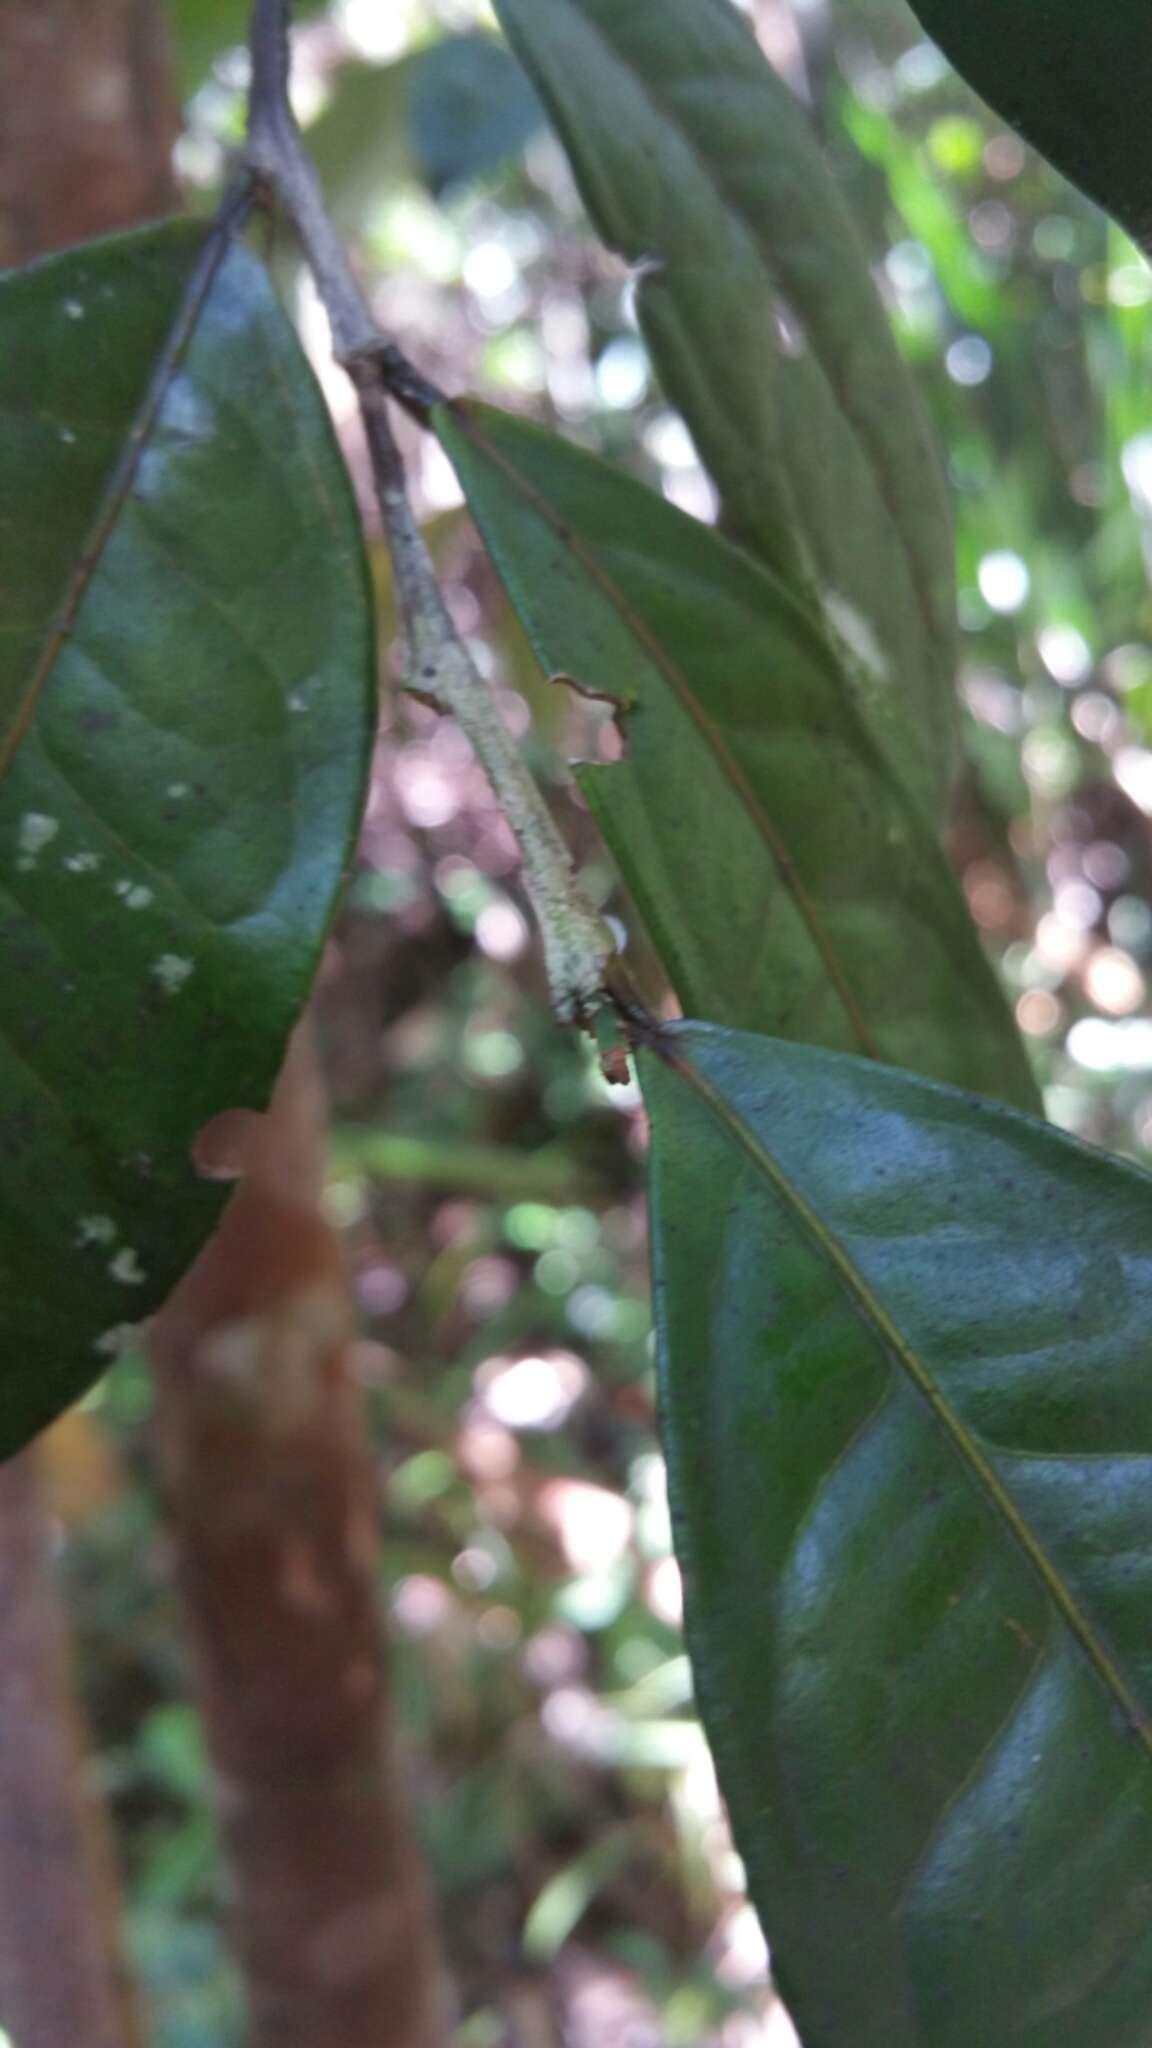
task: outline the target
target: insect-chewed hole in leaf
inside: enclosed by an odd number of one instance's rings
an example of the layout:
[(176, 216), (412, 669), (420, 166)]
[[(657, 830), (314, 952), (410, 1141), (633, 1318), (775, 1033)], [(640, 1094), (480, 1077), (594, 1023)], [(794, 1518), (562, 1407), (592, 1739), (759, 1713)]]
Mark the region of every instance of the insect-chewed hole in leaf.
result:
[(592, 710), (587, 714), (576, 742), (590, 760), (605, 762), (617, 761), (627, 752), (628, 742), (626, 722), (635, 708), (632, 700), (586, 685), (566, 672), (556, 672), (547, 677), (550, 683), (571, 692), (589, 706), (610, 706), (611, 718)]

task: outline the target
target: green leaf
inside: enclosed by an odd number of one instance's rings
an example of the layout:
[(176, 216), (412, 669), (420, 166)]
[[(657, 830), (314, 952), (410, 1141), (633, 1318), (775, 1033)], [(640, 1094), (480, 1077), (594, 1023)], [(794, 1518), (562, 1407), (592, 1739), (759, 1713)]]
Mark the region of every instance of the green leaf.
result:
[(171, 0), (168, 9), (175, 49), (185, 90), (190, 93), (201, 83), (217, 57), (226, 49), (243, 45), (245, 38), (245, 0)]
[(418, 183), (408, 113), (414, 57), (409, 54), (388, 65), (356, 61), (341, 65), (331, 80), (331, 98), (307, 132), (307, 147), (323, 185), (326, 203), (335, 221), (350, 235), (362, 235), (376, 208), (400, 188)]
[(606, 242), (638, 267), (638, 316), (670, 398), (682, 413), (720, 493), (726, 529), (804, 596), (869, 694), (879, 734), (912, 792), (935, 818), (948, 789), (955, 752), (953, 547), (950, 511), (936, 453), (911, 380), (899, 356), (850, 219), (805, 112), (765, 61), (746, 21), (720, 0), (497, 0), (497, 13), (560, 131), (591, 217)]
[(543, 123), (543, 113), (537, 97), (502, 44), (491, 35), (479, 32), (445, 37), (417, 53), (412, 66), (409, 111), (416, 160), (425, 181), (434, 195), (492, 170), (520, 152)]
[[(216, 61), (228, 51), (247, 47), (251, 0), (167, 0), (167, 11), (182, 85), (186, 94), (191, 94), (202, 84)], [(297, 22), (313, 16), (320, 10), (314, 0), (312, 5), (299, 5), (294, 11)]]
[(334, 216), (352, 231), (363, 232), (366, 216), (403, 186), (422, 182), (436, 197), (458, 184), (489, 174), (519, 153), (544, 120), (541, 107), (519, 67), (494, 35), (478, 32), (443, 37), (388, 64), (349, 62), (333, 73), (329, 102), (308, 132), (308, 145)]
[(357, 827), (372, 723), (372, 635), (362, 543), (347, 476), (310, 370), (255, 258), (177, 225), (88, 246), (0, 280), (0, 388), (6, 474), (0, 533), (0, 957), (0, 1302), (0, 1452), (9, 1452), (84, 1389), (105, 1363), (116, 1330), (155, 1309), (211, 1228), (222, 1196), (194, 1176), (189, 1149), (202, 1124), (222, 1108), (266, 1102), (290, 1025), (305, 999)]
[(458, 405), (440, 410), (436, 423), (513, 603), (544, 666), (618, 699), (626, 752), (621, 762), (584, 766), (577, 775), (686, 1011), (721, 1022), (858, 1051), (1033, 1105), (1034, 1089), (1017, 1035), (942, 854), (842, 687), (836, 660), (808, 614), (771, 572), (636, 482), (549, 434), (487, 407)]
[(698, 1697), (754, 1897), (805, 2048), (1145, 2048), (1152, 2000), (1152, 1519), (1152, 1180), (1033, 1120), (879, 1066), (694, 1024), (671, 1028), (641, 1064), (653, 1129), (652, 1220), (665, 1439)]
[(1152, 11), (1145, 0), (959, 0), (911, 0), (922, 22), (958, 69), (988, 102), (1090, 197), (1115, 216), (1144, 249), (1152, 249), (1152, 142), (1144, 86), (1152, 71)]

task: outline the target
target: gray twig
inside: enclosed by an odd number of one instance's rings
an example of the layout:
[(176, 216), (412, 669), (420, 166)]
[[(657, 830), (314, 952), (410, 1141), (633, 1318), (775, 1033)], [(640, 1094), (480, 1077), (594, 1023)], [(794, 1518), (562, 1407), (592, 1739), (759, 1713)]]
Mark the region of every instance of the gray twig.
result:
[(416, 370), (379, 329), (330, 217), (290, 106), (289, 0), (254, 0), (250, 30), (251, 82), (245, 162), (257, 180), (278, 201), (295, 226), (330, 324), (334, 351), (357, 390), (404, 628), (408, 687), (453, 715), (473, 746), (520, 847), (526, 889), (540, 925), (554, 1010), (565, 1021), (588, 1018), (602, 1003), (607, 966), (616, 948), (607, 927), (580, 895), (565, 844), (499, 713), (498, 705), (455, 629), (410, 502), (388, 411), (390, 395), (424, 418), (445, 396)]

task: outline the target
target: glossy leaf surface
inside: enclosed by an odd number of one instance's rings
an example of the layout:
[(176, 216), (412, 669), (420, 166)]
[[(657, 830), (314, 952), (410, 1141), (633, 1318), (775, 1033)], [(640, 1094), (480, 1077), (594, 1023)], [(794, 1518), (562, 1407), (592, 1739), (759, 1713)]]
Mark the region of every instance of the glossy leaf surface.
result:
[(856, 678), (867, 712), (897, 771), (935, 819), (950, 779), (955, 737), (953, 544), (950, 513), (936, 452), (908, 372), (901, 362), (850, 219), (804, 110), (766, 62), (746, 21), (725, 0), (500, 0), (496, 11), (559, 129), (593, 222), (606, 242), (637, 266), (638, 315), (668, 395), (682, 413), (720, 493), (725, 528), (803, 596)]
[(911, 0), (915, 12), (955, 66), (984, 98), (1076, 184), (1117, 218), (1146, 250), (1152, 248), (1152, 137), (1147, 116), (1147, 80), (1152, 74), (1152, 11), (1144, 0)]
[(545, 432), (485, 407), (444, 409), (437, 425), (510, 595), (544, 666), (618, 699), (626, 752), (618, 763), (584, 766), (577, 774), (686, 1011), (727, 1023), (859, 1051), (1032, 1105), (1034, 1088), (1014, 1028), (942, 854), (842, 687), (836, 660), (806, 611), (766, 569), (632, 479)]
[(114, 1332), (154, 1309), (209, 1231), (222, 1195), (194, 1176), (189, 1147), (214, 1112), (266, 1101), (292, 1020), (305, 999), (359, 818), (371, 724), (372, 636), (358, 519), (316, 384), (257, 261), (238, 246), (210, 263), (195, 232), (179, 225), (91, 245), (0, 280), (0, 404), (4, 419), (5, 516), (0, 522), (0, 958), (1, 1451), (9, 1452), (92, 1381), (115, 1346)]
[(643, 1054), (643, 1083), (653, 1125), (652, 1221), (665, 1440), (698, 1696), (751, 1885), (805, 2048), (1145, 2048), (1152, 1995), (1152, 1180), (1030, 1119), (876, 1065), (693, 1024), (669, 1029), (663, 1057)]

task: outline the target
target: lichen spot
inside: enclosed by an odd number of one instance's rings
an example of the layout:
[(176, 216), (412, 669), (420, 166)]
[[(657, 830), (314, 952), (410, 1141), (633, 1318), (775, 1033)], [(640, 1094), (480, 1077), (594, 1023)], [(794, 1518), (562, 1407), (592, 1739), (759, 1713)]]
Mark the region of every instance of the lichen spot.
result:
[(23, 871), (31, 871), (36, 865), (40, 854), (59, 833), (59, 821), (50, 815), (35, 811), (27, 811), (21, 819), (17, 834), (18, 852), (17, 867)]
[(107, 1269), (110, 1277), (122, 1285), (133, 1286), (143, 1284), (146, 1276), (134, 1248), (125, 1246), (113, 1259)]
[(78, 1248), (89, 1246), (111, 1246), (115, 1241), (118, 1233), (114, 1219), (105, 1215), (88, 1215), (78, 1219), (78, 1232), (75, 1243)]
[(192, 785), (185, 781), (174, 781), (167, 786), (165, 794), (168, 799), (175, 801), (182, 801), (188, 799), (192, 794)]
[(81, 874), (94, 872), (100, 867), (102, 856), (90, 850), (81, 850), (64, 857), (62, 865), (67, 872), (74, 874)]
[(162, 954), (153, 964), (151, 972), (165, 994), (172, 995), (178, 994), (194, 971), (194, 963), (191, 959), (171, 953)]
[(286, 702), (288, 710), (292, 713), (297, 715), (305, 713), (308, 709), (308, 704), (303, 692), (295, 691), (288, 695)]
[(63, 310), (67, 318), (74, 321), (79, 321), (85, 317), (85, 309), (83, 303), (79, 300), (71, 297), (63, 300)]
[(127, 909), (138, 910), (145, 908), (154, 901), (154, 892), (146, 886), (132, 883), (129, 879), (123, 878), (114, 883), (115, 895), (121, 900)]
[(137, 1334), (137, 1325), (125, 1322), (116, 1325), (103, 1332), (94, 1342), (93, 1348), (97, 1354), (110, 1359), (116, 1358), (134, 1342)]

